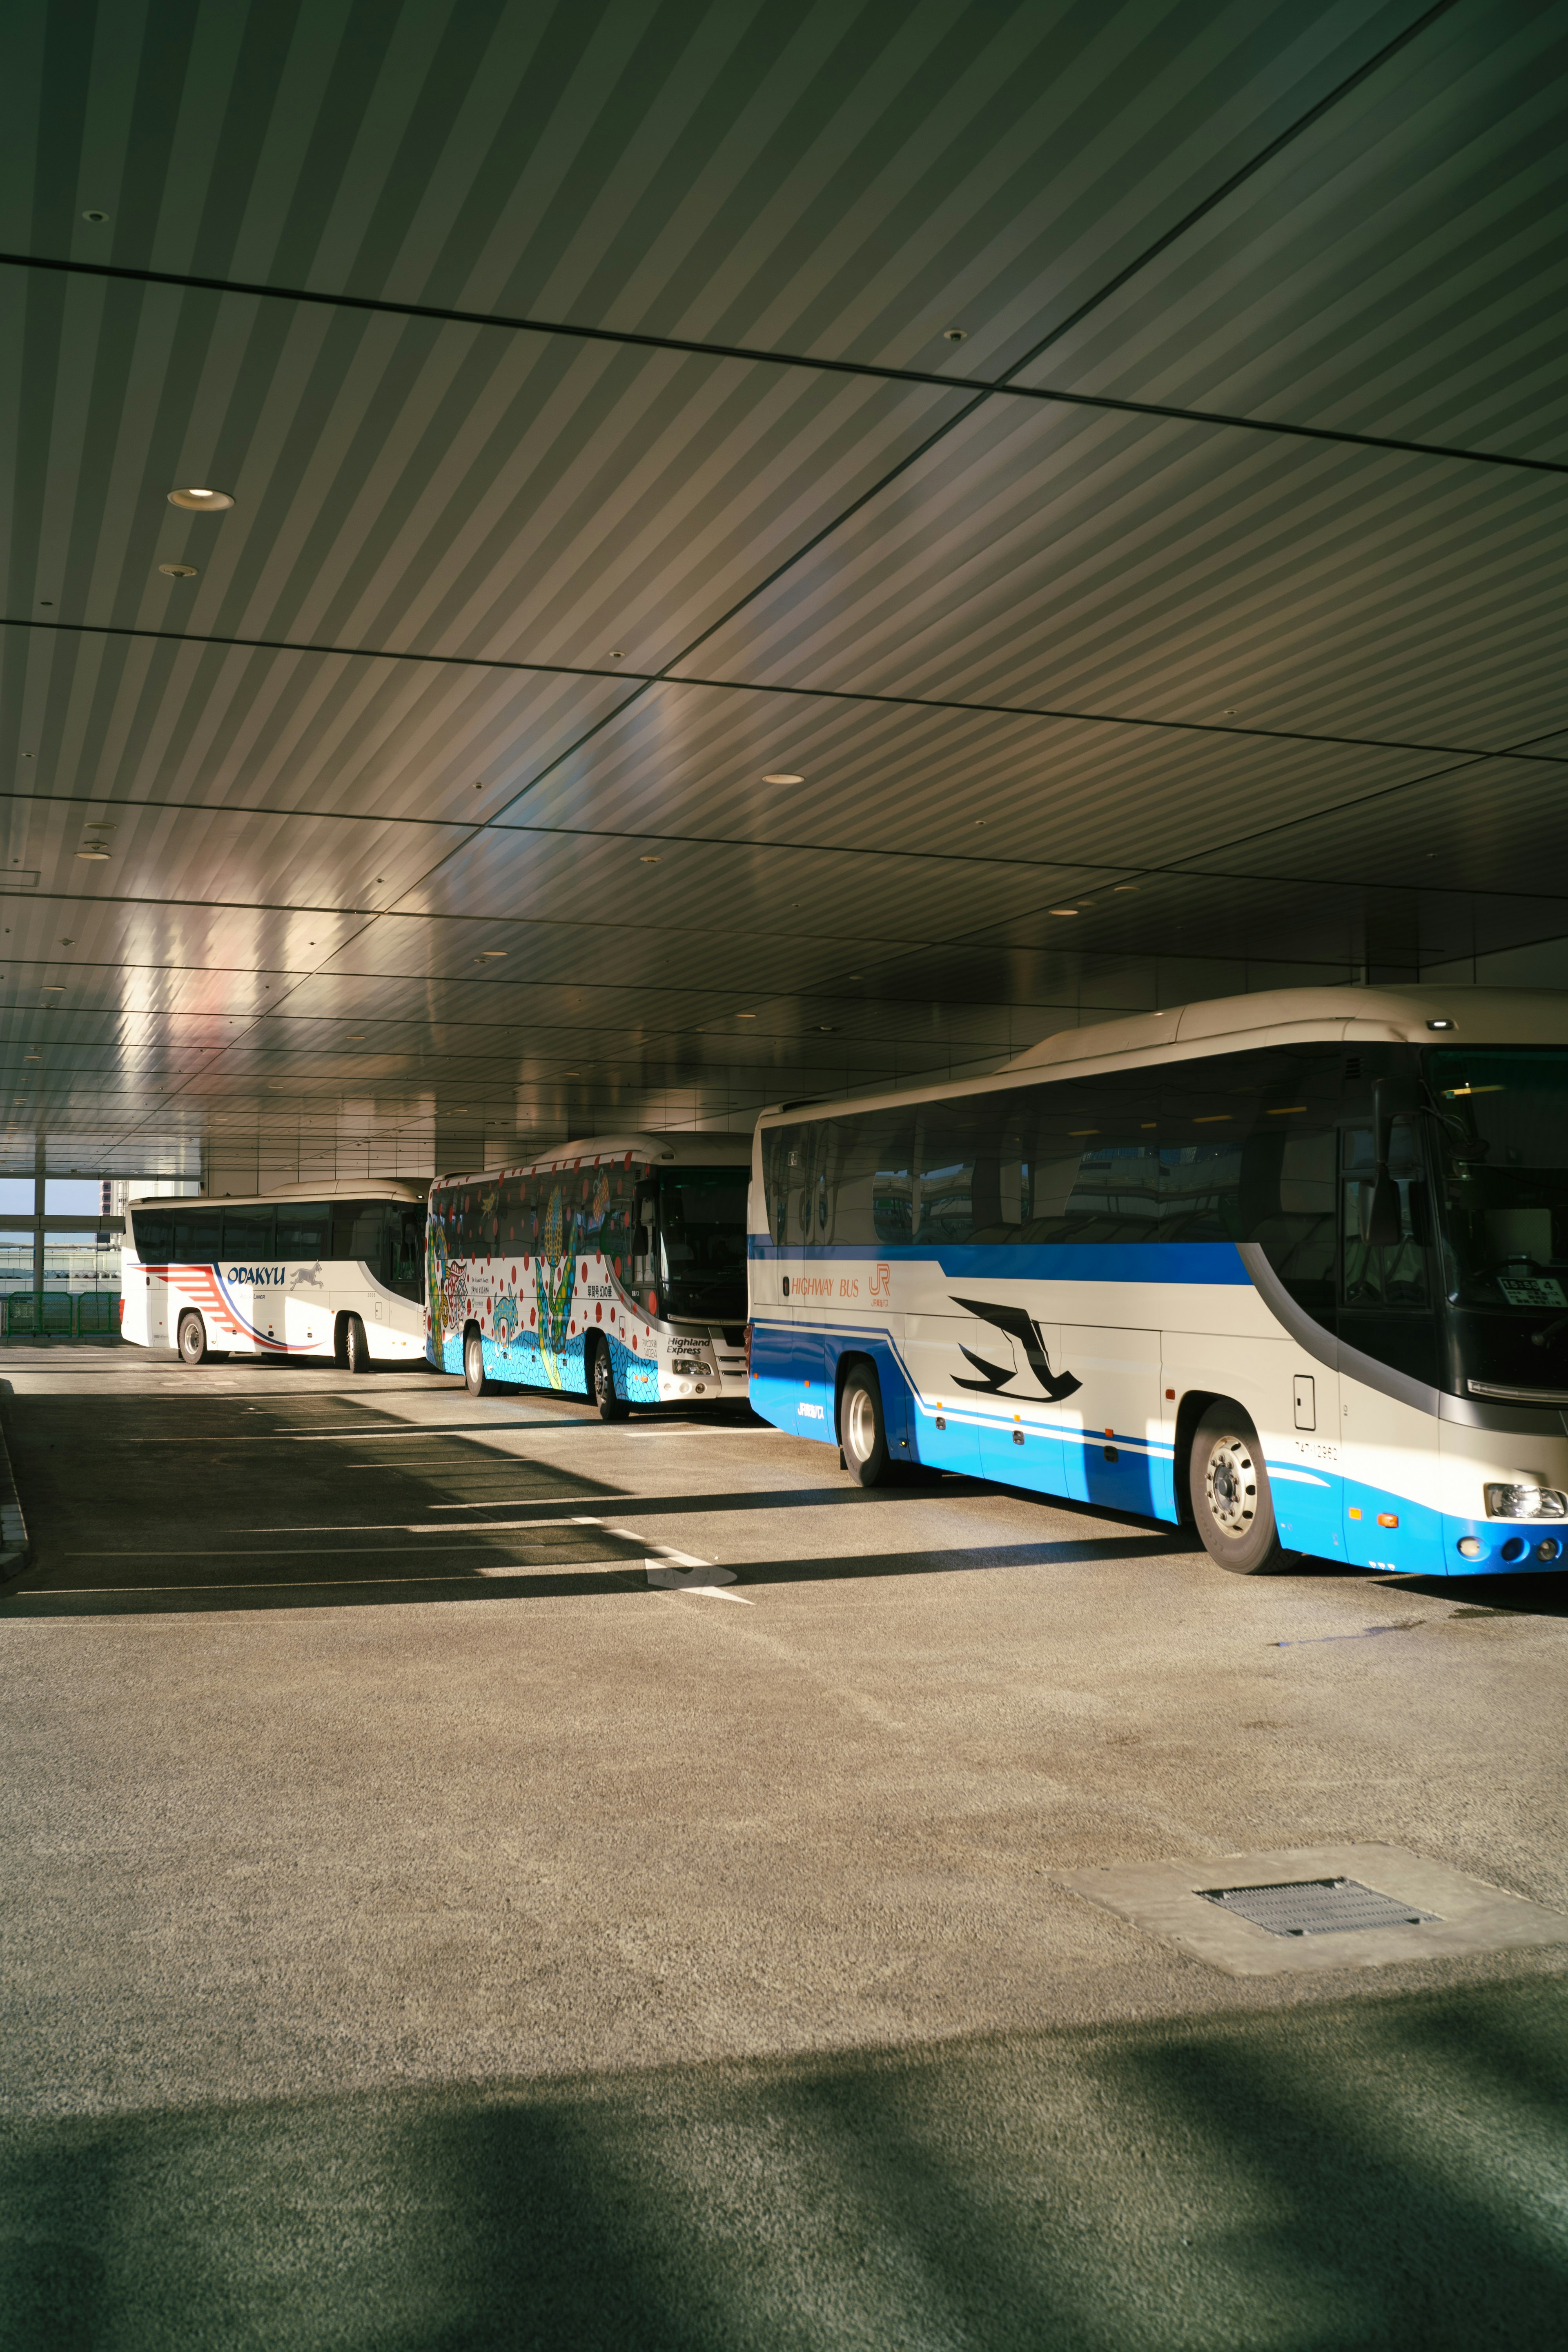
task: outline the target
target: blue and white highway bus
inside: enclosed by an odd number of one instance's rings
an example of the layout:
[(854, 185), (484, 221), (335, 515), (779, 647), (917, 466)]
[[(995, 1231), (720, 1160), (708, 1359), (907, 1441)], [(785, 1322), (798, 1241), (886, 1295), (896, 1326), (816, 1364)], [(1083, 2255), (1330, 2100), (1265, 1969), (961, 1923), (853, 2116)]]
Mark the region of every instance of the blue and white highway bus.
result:
[(1105, 1023), (1056, 1035), (994, 1076), (939, 1089), (781, 1108), (759, 1120), (750, 1202), (752, 1403), (776, 1426), (840, 1446), (847, 1469), (864, 1484), (911, 1461), (1194, 1527), (1216, 1562), (1246, 1573), (1302, 1553), (1401, 1573), (1473, 1573), (1560, 1567), (1568, 1533), (1568, 993), (1427, 986), (1280, 990)]
[(235, 1354), (334, 1360), (357, 1374), (377, 1363), (418, 1362), (423, 1355), (425, 1180), (339, 1180), (285, 1186), (255, 1197), (153, 1198), (128, 1202), (121, 1260), (121, 1337), (136, 1344), (174, 1348), (188, 1366)]
[(634, 1404), (746, 1403), (746, 1193), (752, 1146), (747, 1135), (637, 1132), (566, 1142), (528, 1165), (437, 1180), (430, 1192), (426, 1267), (426, 1350), (434, 1367), (462, 1376), (476, 1396), (493, 1383), (530, 1386), (593, 1398), (605, 1419), (623, 1419)]

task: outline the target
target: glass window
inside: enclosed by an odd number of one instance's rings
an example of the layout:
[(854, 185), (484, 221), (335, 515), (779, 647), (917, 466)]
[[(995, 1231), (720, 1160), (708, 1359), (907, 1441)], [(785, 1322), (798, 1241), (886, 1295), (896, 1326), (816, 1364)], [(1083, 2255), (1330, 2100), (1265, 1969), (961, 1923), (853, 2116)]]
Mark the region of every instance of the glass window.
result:
[(386, 1206), (389, 1286), (401, 1297), (415, 1300), (423, 1297), (423, 1261), (426, 1212), (421, 1204), (392, 1202)]
[(167, 1264), (174, 1251), (174, 1217), (171, 1210), (137, 1210), (132, 1212), (130, 1220), (132, 1230), (128, 1235), (143, 1265)]
[(52, 1215), (62, 1214), (95, 1218), (101, 1213), (101, 1191), (100, 1179), (68, 1178), (64, 1179), (47, 1178), (45, 1186), (45, 1213)]
[(30, 1176), (23, 1178), (0, 1178), (0, 1214), (31, 1216), (35, 1214), (35, 1179)]
[(1482, 1053), (1444, 1047), (1426, 1056), (1443, 1164), (1443, 1222), (1452, 1265), (1449, 1288), (1464, 1304), (1524, 1311), (1563, 1307), (1568, 1295), (1568, 1052), (1502, 1048)]
[(189, 1208), (176, 1203), (174, 1218), (174, 1261), (182, 1264), (215, 1264), (220, 1255), (222, 1212), (217, 1206)]
[(353, 1263), (363, 1262), (379, 1279), (382, 1270), (384, 1204), (378, 1201), (367, 1202), (339, 1199), (331, 1204), (331, 1257), (334, 1261)]
[(275, 1256), (285, 1261), (322, 1261), (330, 1255), (331, 1203), (324, 1202), (279, 1203), (276, 1214)]
[(248, 1204), (224, 1210), (222, 1255), (226, 1262), (252, 1265), (269, 1261), (274, 1257), (275, 1213), (270, 1206)]
[(1400, 1217), (1399, 1240), (1378, 1244), (1365, 1239), (1373, 1192), (1374, 1146), (1372, 1129), (1348, 1129), (1343, 1136), (1342, 1235), (1342, 1297), (1348, 1307), (1425, 1307), (1428, 1304), (1426, 1188), (1413, 1122), (1400, 1118), (1392, 1124), (1388, 1168), (1397, 1192)]
[(685, 1168), (661, 1171), (658, 1180), (658, 1227), (662, 1287), (666, 1314), (726, 1320), (744, 1312), (746, 1268), (746, 1198), (750, 1171), (743, 1166), (714, 1169)]

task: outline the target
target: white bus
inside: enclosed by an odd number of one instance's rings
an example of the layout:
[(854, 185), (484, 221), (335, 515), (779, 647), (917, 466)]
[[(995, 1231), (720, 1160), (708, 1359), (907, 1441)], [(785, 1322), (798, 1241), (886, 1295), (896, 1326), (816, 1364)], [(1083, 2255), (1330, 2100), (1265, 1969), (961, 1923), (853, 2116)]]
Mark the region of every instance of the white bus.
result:
[(1215, 1561), (1246, 1573), (1303, 1552), (1385, 1571), (1463, 1574), (1561, 1567), (1568, 1528), (1568, 993), (1429, 986), (1306, 988), (1261, 993), (1088, 1026), (1053, 1037), (994, 1076), (955, 1087), (771, 1111), (759, 1121), (751, 1200), (752, 1402), (776, 1426), (841, 1446), (846, 1467), (864, 1484), (909, 1460), (1194, 1527)]
[(686, 1402), (746, 1402), (746, 1190), (752, 1144), (746, 1135), (629, 1133), (568, 1142), (525, 1166), (437, 1180), (430, 1192), (426, 1249), (426, 1353), (436, 1368), (462, 1376), (477, 1396), (493, 1381), (592, 1396), (605, 1419), (622, 1419), (633, 1404)]
[(332, 1360), (357, 1374), (377, 1362), (419, 1361), (424, 1354), (423, 1272), (426, 1185), (421, 1181), (372, 1180), (283, 1187), (253, 1198), (152, 1198), (127, 1202), (121, 1277), (122, 1338), (143, 1346), (174, 1346), (187, 1365), (234, 1353)]

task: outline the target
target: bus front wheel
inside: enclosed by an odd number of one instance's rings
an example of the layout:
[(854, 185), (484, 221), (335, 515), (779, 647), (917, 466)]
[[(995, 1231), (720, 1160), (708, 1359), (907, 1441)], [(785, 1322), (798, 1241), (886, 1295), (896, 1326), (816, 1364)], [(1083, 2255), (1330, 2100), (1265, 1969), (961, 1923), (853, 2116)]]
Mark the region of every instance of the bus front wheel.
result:
[(463, 1359), (465, 1381), (468, 1393), (476, 1398), (488, 1394), (491, 1385), (485, 1369), (482, 1338), (479, 1330), (471, 1328), (465, 1336)]
[(606, 1422), (622, 1421), (629, 1416), (629, 1405), (616, 1391), (611, 1351), (606, 1341), (600, 1339), (594, 1350), (591, 1370), (592, 1395), (601, 1418)]
[(1229, 1572), (1247, 1575), (1282, 1565), (1288, 1556), (1279, 1542), (1263, 1452), (1251, 1420), (1234, 1406), (1219, 1402), (1206, 1409), (1194, 1435), (1190, 1457), (1189, 1489), (1197, 1531), (1212, 1559)]
[(184, 1314), (180, 1320), (177, 1336), (178, 1352), (183, 1362), (193, 1367), (201, 1365), (210, 1355), (203, 1318), (195, 1311)]
[(857, 1482), (868, 1487), (887, 1478), (889, 1457), (879, 1386), (874, 1369), (863, 1364), (852, 1367), (846, 1378), (840, 1403), (839, 1428), (844, 1465)]

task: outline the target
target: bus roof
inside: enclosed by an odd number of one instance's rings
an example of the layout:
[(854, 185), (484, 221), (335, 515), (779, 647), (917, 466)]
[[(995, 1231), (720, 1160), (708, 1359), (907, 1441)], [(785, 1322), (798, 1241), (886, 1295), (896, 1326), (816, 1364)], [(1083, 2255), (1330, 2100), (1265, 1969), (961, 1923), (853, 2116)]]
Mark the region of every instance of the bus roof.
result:
[(527, 1161), (473, 1171), (444, 1174), (434, 1180), (437, 1187), (489, 1181), (529, 1174), (561, 1172), (627, 1160), (660, 1165), (715, 1167), (749, 1167), (752, 1151), (751, 1131), (678, 1132), (624, 1131), (554, 1144)]
[(977, 1077), (845, 1097), (769, 1107), (760, 1123), (821, 1116), (830, 1108), (868, 1108), (971, 1094), (1016, 1085), (1019, 1077), (1078, 1075), (1193, 1058), (1220, 1051), (1310, 1042), (1568, 1045), (1568, 990), (1527, 991), (1431, 982), (1411, 986), (1373, 987), (1359, 984), (1270, 990), (1121, 1017), (1056, 1033), (992, 1073)]
[(360, 1181), (345, 1180), (290, 1183), (254, 1194), (146, 1195), (128, 1200), (127, 1208), (167, 1208), (216, 1205), (241, 1206), (347, 1199), (424, 1202), (432, 1180), (420, 1178), (370, 1178)]

